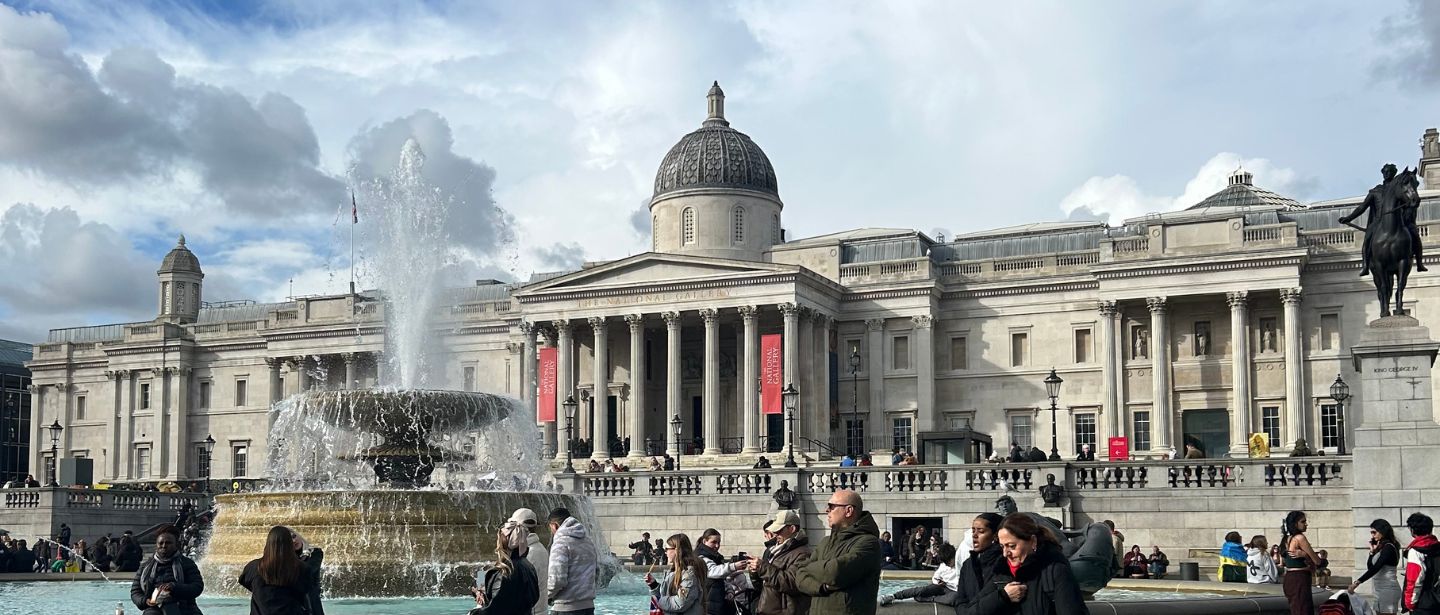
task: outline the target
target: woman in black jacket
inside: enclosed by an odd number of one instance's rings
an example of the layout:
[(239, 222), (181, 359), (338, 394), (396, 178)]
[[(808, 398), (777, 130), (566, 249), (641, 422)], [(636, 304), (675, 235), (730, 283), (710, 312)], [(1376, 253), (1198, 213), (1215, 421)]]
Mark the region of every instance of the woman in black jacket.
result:
[(1012, 604), (992, 581), (996, 568), (1004, 559), (997, 537), (1003, 518), (995, 513), (983, 513), (972, 520), (972, 534), (971, 555), (962, 565), (958, 574), (955, 615), (990, 615), (1014, 610)]
[(470, 611), (470, 615), (518, 615), (529, 614), (540, 598), (540, 590), (536, 571), (527, 560), (529, 532), (525, 526), (512, 519), (506, 522), (497, 535), (495, 565), (483, 573), (479, 587), (471, 589), (478, 606)]
[(251, 591), (250, 615), (305, 615), (308, 611), (308, 598), (311, 588), (310, 573), (297, 554), (295, 549), (296, 535), (288, 527), (274, 525), (268, 533), (262, 557), (246, 564), (239, 578), (240, 585)]
[(1057, 539), (1025, 513), (1008, 515), (1002, 522), (997, 535), (1005, 557), (995, 564), (992, 583), (1012, 605), (1010, 612), (1017, 612), (1021, 615), (1088, 615), (1089, 612), (1069, 564), (1062, 552)]

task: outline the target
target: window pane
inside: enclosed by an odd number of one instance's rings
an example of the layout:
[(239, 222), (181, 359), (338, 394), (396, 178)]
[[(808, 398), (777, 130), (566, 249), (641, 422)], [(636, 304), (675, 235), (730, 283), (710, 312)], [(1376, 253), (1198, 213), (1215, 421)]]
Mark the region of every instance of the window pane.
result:
[(210, 407), (211, 399), (211, 382), (204, 381), (200, 383), (199, 392), (199, 407), (203, 409)]
[(1011, 363), (1012, 367), (1019, 367), (1027, 365), (1029, 356), (1028, 339), (1028, 334), (1024, 333), (1013, 333), (1011, 336)]
[(135, 478), (140, 479), (144, 479), (150, 477), (150, 457), (151, 449), (147, 447), (140, 447), (136, 449), (135, 466)]
[(1136, 411), (1133, 415), (1133, 431), (1132, 450), (1137, 451), (1148, 451), (1151, 447), (1151, 436), (1150, 415), (1150, 411)]
[(86, 416), (86, 397), (82, 395), (83, 396), (77, 396), (76, 401), (76, 420), (85, 420)]
[(1082, 364), (1091, 362), (1092, 346), (1092, 337), (1090, 329), (1080, 329), (1075, 331), (1075, 340), (1074, 359), (1076, 363)]
[(1338, 447), (1340, 439), (1340, 430), (1338, 410), (1336, 404), (1321, 404), (1320, 411), (1322, 436), (1321, 447)]
[(142, 383), (140, 387), (140, 409), (148, 409), (150, 406), (150, 383)]
[(912, 432), (912, 419), (909, 417), (899, 417), (892, 420), (892, 444), (894, 448), (898, 448), (904, 450), (911, 450)]
[(964, 337), (956, 337), (951, 339), (951, 348), (950, 352), (951, 366), (951, 370), (963, 370), (968, 369), (967, 364), (967, 339)]
[(1278, 406), (1267, 406), (1262, 408), (1262, 431), (1266, 433), (1271, 447), (1277, 447), (1284, 446), (1280, 436), (1280, 419)]
[(893, 365), (892, 369), (899, 371), (910, 369), (910, 354), (908, 340), (908, 336), (901, 336), (893, 338), (893, 346), (892, 357)]
[(1096, 416), (1093, 414), (1077, 414), (1074, 418), (1075, 446), (1077, 454), (1080, 450), (1082, 445), (1089, 444), (1092, 452), (1097, 451), (1097, 431)]
[(247, 406), (247, 380), (236, 380), (236, 406)]
[(1033, 446), (1031, 419), (1030, 415), (1018, 414), (1010, 415), (1010, 423), (1011, 441), (1017, 444), (1027, 450)]
[(247, 475), (248, 465), (248, 445), (235, 445), (232, 450), (232, 461), (233, 475), (237, 477), (242, 477)]
[(847, 419), (846, 424), (846, 453), (853, 456), (857, 456), (864, 453), (865, 449), (864, 438), (865, 440), (864, 419)]

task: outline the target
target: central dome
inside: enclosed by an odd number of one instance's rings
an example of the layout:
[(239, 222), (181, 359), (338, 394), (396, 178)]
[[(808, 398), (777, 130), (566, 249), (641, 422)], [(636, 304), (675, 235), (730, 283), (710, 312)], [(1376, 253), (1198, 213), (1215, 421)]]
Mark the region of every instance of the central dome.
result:
[(753, 190), (778, 197), (776, 174), (767, 156), (747, 135), (730, 127), (723, 114), (724, 95), (717, 82), (709, 91), (709, 115), (700, 128), (684, 136), (669, 151), (660, 165), (655, 179), (654, 196), (676, 191), (694, 188), (720, 188)]

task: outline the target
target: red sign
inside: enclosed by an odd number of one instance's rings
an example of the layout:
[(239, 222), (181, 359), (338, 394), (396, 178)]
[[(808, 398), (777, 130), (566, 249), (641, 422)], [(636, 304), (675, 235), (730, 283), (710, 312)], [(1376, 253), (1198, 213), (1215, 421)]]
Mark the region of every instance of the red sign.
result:
[(783, 414), (782, 393), (784, 372), (784, 359), (781, 334), (769, 334), (761, 336), (761, 405), (763, 414)]
[(1117, 436), (1108, 438), (1109, 459), (1112, 461), (1123, 461), (1128, 460), (1128, 437)]
[(538, 355), (539, 360), (538, 377), (537, 422), (556, 422), (557, 382), (558, 371), (557, 366), (558, 355), (556, 348), (551, 347), (539, 348)]

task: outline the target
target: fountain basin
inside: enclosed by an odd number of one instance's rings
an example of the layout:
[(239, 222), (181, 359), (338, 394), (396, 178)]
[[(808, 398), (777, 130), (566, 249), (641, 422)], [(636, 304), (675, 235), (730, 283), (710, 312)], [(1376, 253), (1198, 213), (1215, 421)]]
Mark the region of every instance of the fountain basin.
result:
[(328, 491), (233, 494), (216, 496), (219, 512), (200, 565), (207, 580), (207, 592), (232, 595), (246, 594), (236, 581), (244, 565), (261, 555), (267, 531), (276, 524), (291, 527), (325, 552), (323, 583), (326, 597), (369, 596), (450, 596), (466, 594), (476, 569), (493, 558), (496, 532), (517, 508), (531, 508), (541, 523), (535, 530), (547, 545), (551, 534), (544, 522), (550, 510), (563, 506), (584, 523), (594, 524), (584, 497), (561, 493), (403, 490)]

